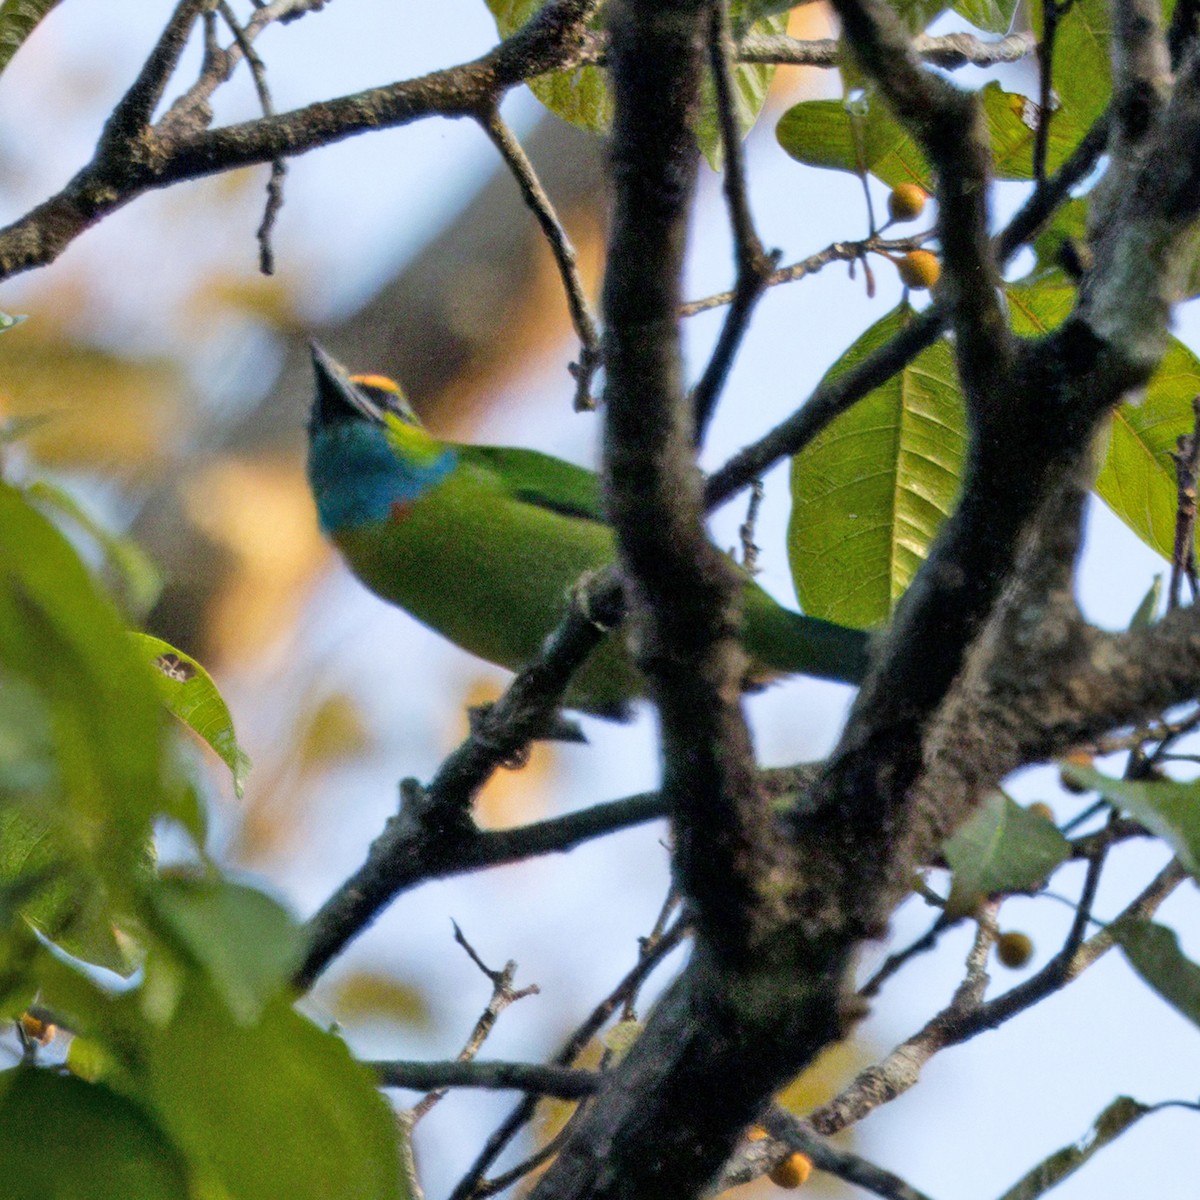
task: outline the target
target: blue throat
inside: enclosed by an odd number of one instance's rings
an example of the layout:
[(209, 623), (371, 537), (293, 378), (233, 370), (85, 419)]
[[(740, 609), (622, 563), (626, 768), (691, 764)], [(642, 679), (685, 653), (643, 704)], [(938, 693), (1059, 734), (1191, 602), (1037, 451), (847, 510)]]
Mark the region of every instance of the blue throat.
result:
[(316, 432), (309, 441), (308, 474), (317, 505), (320, 528), (326, 534), (390, 518), (395, 505), (413, 504), (455, 469), (459, 454), (448, 447), (428, 464), (418, 464), (400, 457), (388, 441), (383, 427), (361, 422), (341, 422)]

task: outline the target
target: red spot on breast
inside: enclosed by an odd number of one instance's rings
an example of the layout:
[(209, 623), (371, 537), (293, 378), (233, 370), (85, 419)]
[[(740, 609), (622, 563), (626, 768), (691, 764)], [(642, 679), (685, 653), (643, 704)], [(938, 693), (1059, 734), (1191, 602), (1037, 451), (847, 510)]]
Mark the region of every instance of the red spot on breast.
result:
[(406, 518), (412, 507), (412, 502), (395, 501), (390, 505), (390, 520), (398, 522)]

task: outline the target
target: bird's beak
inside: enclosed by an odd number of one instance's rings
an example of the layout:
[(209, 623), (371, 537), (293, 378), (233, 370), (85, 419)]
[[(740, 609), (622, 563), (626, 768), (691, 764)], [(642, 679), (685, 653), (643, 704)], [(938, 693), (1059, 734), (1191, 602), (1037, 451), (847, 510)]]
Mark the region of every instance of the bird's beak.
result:
[(344, 367), (313, 340), (310, 346), (316, 382), (316, 393), (311, 413), (309, 426), (312, 431), (337, 423), (360, 420), (381, 421), (381, 413), (352, 381)]

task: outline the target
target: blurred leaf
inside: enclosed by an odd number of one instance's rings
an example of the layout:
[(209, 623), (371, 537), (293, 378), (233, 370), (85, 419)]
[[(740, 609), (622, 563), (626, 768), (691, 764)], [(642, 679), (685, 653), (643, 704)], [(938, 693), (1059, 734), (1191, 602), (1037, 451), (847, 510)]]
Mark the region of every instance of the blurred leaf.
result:
[(16, 489), (0, 483), (0, 744), (14, 756), (5, 765), (0, 793), (0, 882), (9, 889), (39, 880), (21, 914), (69, 954), (125, 974), (132, 970), (131, 947), (118, 936), (119, 926), (130, 919), (151, 866), (150, 849), (154, 820), (167, 814), (199, 832), (194, 798), (183, 788), (152, 675), (131, 646), (126, 629), (61, 532)]
[(112, 1057), (98, 1041), (76, 1034), (70, 1041), (65, 1059), (67, 1068), (72, 1074), (89, 1083), (98, 1081), (110, 1073), (114, 1064)]
[[(529, 81), (530, 89), (540, 102), (553, 113), (571, 124), (596, 132), (606, 131), (612, 118), (612, 101), (603, 72), (598, 67), (588, 66), (569, 71), (554, 72)], [(500, 37), (506, 38), (526, 24), (543, 6), (544, 0), (487, 0), (487, 5), (495, 20)]]
[[(27, 320), (27, 316), (22, 314), (12, 315), (0, 311), (0, 332), (5, 332), (19, 325)], [(4, 8), (10, 7), (14, 0), (5, 0), (5, 4), (0, 9), (0, 25), (1, 27), (4, 17)], [(0, 27), (0, 48), (3, 45), (3, 31)], [(48, 0), (48, 7), (58, 2), (58, 0)], [(0, 49), (0, 59), (3, 59), (3, 50)], [(0, 61), (0, 71), (4, 64)]]
[(777, 124), (776, 136), (782, 148), (793, 158), (809, 166), (837, 169), (857, 174), (867, 170), (892, 188), (903, 182), (916, 182), (929, 192), (933, 185), (931, 170), (917, 146), (888, 112), (882, 100), (869, 94), (860, 101), (822, 100), (804, 101), (788, 109)]
[(1011, 29), (1019, 0), (959, 0), (952, 6), (953, 10), (977, 28), (989, 33), (1006, 34)]
[(1170, 846), (1184, 867), (1195, 877), (1200, 878), (1200, 780), (1186, 783), (1169, 780), (1135, 781), (1112, 779), (1091, 768), (1064, 762), (1061, 768), (1063, 776), (1085, 789), (1099, 792), (1105, 799), (1125, 811)]
[(806, 1115), (834, 1098), (857, 1076), (877, 1058), (867, 1041), (857, 1036), (826, 1047), (808, 1067), (777, 1094), (777, 1102), (786, 1110), (797, 1115)]
[(611, 1027), (603, 1037), (603, 1043), (610, 1056), (609, 1065), (614, 1066), (623, 1060), (640, 1036), (644, 1027), (642, 1022), (633, 1018), (623, 1018)]
[(1061, 272), (1051, 272), (1044, 276), (1032, 277), (1017, 283), (1004, 285), (1004, 295), (1008, 304), (1011, 326), (1014, 333), (1023, 336), (1040, 336), (1059, 326), (1070, 314), (1074, 306), (1076, 289), (1069, 279)]
[(1168, 560), (1172, 559), (1177, 509), (1177, 489), (1175, 465), (1171, 455), (1180, 436), (1191, 433), (1197, 421), (1191, 403), (1200, 392), (1200, 360), (1188, 347), (1172, 336), (1165, 355), (1139, 404), (1121, 404), (1113, 414), (1107, 456), (1094, 488), (1118, 517), (1152, 548)]
[(246, 1026), (258, 1020), (265, 1006), (285, 988), (302, 951), (302, 936), (294, 920), (278, 903), (254, 888), (218, 879), (164, 878), (148, 894), (149, 905), (158, 918), (158, 932), (168, 935), (204, 973), (237, 1022)]
[[(29, 683), (12, 677), (0, 676), (0, 805), (8, 798), (49, 794), (57, 775), (49, 711), (39, 692)], [(0, 863), (4, 857), (6, 848), (0, 840)]]
[[(1078, 130), (1085, 130), (1104, 111), (1111, 94), (1111, 64), (1109, 52), (1110, 22), (1108, 4), (1103, 0), (1075, 0), (1064, 9), (1056, 31), (1053, 84), (1060, 106), (1052, 118), (1055, 124), (1062, 120)], [(1032, 7), (1034, 31), (1040, 39), (1043, 29), (1043, 0), (1037, 0)]]
[(1070, 239), (1082, 245), (1087, 239), (1088, 200), (1084, 197), (1077, 197), (1070, 200), (1057, 210), (1053, 217), (1038, 233), (1031, 244), (1036, 256), (1035, 274), (1053, 270), (1060, 270), (1059, 258), (1063, 244)]
[[(884, 623), (927, 555), (930, 544), (954, 504), (965, 450), (965, 419), (951, 351), (945, 341), (937, 341), (909, 365), (838, 418), (793, 460), (791, 474), (792, 511), (788, 531), (789, 561), (801, 605), (806, 613), (860, 628)], [(832, 380), (891, 339), (912, 316), (907, 306), (900, 306), (865, 332), (824, 377)]]
[(130, 1099), (104, 1086), (50, 1070), (21, 1067), (0, 1073), (0, 1176), (5, 1194), (19, 1200), (188, 1200), (195, 1195), (189, 1186), (187, 1169), (178, 1152), (153, 1119)]
[(66, 855), (53, 824), (22, 807), (0, 807), (0, 888), (9, 889), (25, 884), (33, 885), (21, 906), (20, 916), (61, 949), (85, 962), (108, 969), (126, 977), (136, 968), (135, 956), (116, 937), (114, 905), (100, 874)]
[(812, 1), (810, 0), (742, 0), (739, 7), (743, 20), (749, 25), (763, 18), (779, 14), (785, 14), (794, 8)]
[(992, 792), (976, 812), (943, 845), (943, 854), (953, 873), (950, 895), (946, 905), (947, 915), (967, 915), (974, 911), (980, 900), (994, 893), (1031, 890), (1041, 885), (1053, 869), (1070, 856), (1070, 844), (1052, 823), (1016, 804), (1002, 792)]
[(399, 1130), (370, 1073), (352, 1059), (345, 1045), (295, 1013), (282, 998), (271, 1003), (256, 1024), (231, 1023), (223, 1007), (192, 985), (168, 1026), (143, 1040), (135, 1095), (152, 1109), (184, 1153), (205, 1194), (237, 1200), (398, 1200), (406, 1195), (398, 1155)]
[(75, 344), (47, 329), (31, 326), (20, 337), (6, 338), (0, 344), (0, 409), (13, 419), (46, 418), (39, 428), (28, 431), (27, 442), (39, 461), (52, 466), (98, 468), (137, 477), (175, 459), (188, 432), (187, 411), (183, 403), (184, 385), (179, 368), (167, 359), (132, 361), (96, 348)]
[(210, 605), (206, 622), (206, 642), (214, 647), (213, 662), (229, 658), (241, 661), (262, 654), (287, 633), (303, 608), (314, 576), (328, 565), (330, 551), (313, 518), (313, 497), (300, 461), (290, 458), (220, 459), (189, 476), (183, 487), (187, 516), (218, 545), (231, 551), (232, 564), (225, 574), (224, 587)]
[(55, 750), (60, 806), (54, 811), (55, 836), (64, 838), (100, 872), (117, 878), (141, 857), (154, 818), (161, 813), (176, 815), (177, 792), (168, 786), (168, 740), (151, 672), (137, 659), (117, 613), (92, 581), (74, 549), (45, 516), (35, 510), (18, 490), (0, 483), (0, 668), (38, 693), (49, 716)]
[(1121, 1096), (1109, 1104), (1097, 1118), (1092, 1127), (1084, 1137), (1050, 1155), (1003, 1195), (999, 1200), (1036, 1200), (1085, 1164), (1094, 1154), (1123, 1133), (1151, 1110), (1127, 1096)]
[(260, 275), (250, 276), (230, 272), (205, 277), (191, 299), (190, 309), (199, 317), (227, 316), (231, 313), (254, 319), (280, 333), (298, 337), (304, 335), (309, 326), (297, 309), (297, 286), (278, 275), (266, 277)]
[(947, 0), (891, 0), (890, 5), (900, 18), (910, 33), (916, 34), (922, 31), (938, 16), (950, 6)]
[(418, 986), (377, 971), (356, 970), (338, 979), (327, 993), (326, 1001), (340, 1022), (345, 1024), (381, 1020), (422, 1029), (431, 1027), (433, 1018), (428, 999)]
[(88, 535), (102, 551), (117, 580), (119, 596), (127, 613), (135, 619), (146, 615), (160, 596), (164, 582), (162, 573), (150, 558), (133, 539), (113, 534), (97, 521), (63, 488), (45, 481), (36, 481), (25, 487), (26, 494), (41, 505), (67, 517)]
[(361, 756), (372, 747), (373, 741), (363, 721), (359, 706), (352, 696), (344, 692), (335, 692), (325, 697), (307, 714), (297, 739), (295, 755), (302, 770), (322, 768)]
[(1130, 629), (1141, 629), (1146, 628), (1153, 624), (1162, 595), (1162, 574), (1156, 574), (1152, 584), (1133, 615), (1130, 622)]
[(1200, 1025), (1200, 966), (1182, 954), (1176, 931), (1148, 920), (1124, 920), (1111, 927), (1112, 933), (1133, 967), (1146, 983), (1174, 1008), (1194, 1024)]
[[(775, 71), (775, 66), (764, 64), (733, 64), (733, 106), (736, 123), (742, 138), (746, 136), (754, 126), (764, 106)], [(709, 164), (715, 171), (721, 168), (724, 150), (721, 138), (715, 91), (710, 70), (703, 79), (699, 116), (696, 123), (696, 137), (701, 150)], [(786, 14), (755, 18), (747, 12), (746, 0), (734, 0), (730, 5), (730, 18), (735, 39), (747, 33), (768, 36), (786, 33), (788, 18)]]
[(237, 797), (242, 798), (246, 777), (251, 766), (249, 758), (238, 744), (230, 711), (210, 675), (196, 660), (159, 638), (136, 632), (130, 634), (144, 658), (154, 666), (160, 694), (171, 712), (211, 747), (230, 769)]
[[(0, 6), (0, 72), (4, 69), (21, 46), (48, 12), (56, 6), (59, 0), (5, 0)], [(0, 314), (3, 319), (0, 329), (8, 328), (14, 320), (4, 314)]]

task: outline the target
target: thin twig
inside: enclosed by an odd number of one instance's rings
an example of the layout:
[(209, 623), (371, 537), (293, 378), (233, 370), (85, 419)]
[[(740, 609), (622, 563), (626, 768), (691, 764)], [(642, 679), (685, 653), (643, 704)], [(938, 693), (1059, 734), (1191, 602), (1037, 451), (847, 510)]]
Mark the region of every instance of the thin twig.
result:
[[(902, 254), (920, 246), (934, 236), (933, 231), (898, 239), (885, 239), (876, 234), (857, 241), (839, 241), (795, 263), (774, 269), (766, 276), (763, 286), (767, 288), (798, 280), (816, 273), (833, 262), (842, 261), (853, 264), (864, 259), (868, 253)], [(732, 303), (736, 299), (737, 291), (729, 290), (685, 303), (680, 310), (680, 316), (687, 317)]]
[[(677, 947), (689, 931), (688, 922), (681, 917), (651, 946), (643, 946), (639, 953), (638, 962), (574, 1032), (552, 1060), (554, 1066), (569, 1067), (617, 1009), (639, 991), (645, 980), (658, 964)], [(485, 1172), (533, 1116), (536, 1109), (536, 1099), (527, 1096), (512, 1111), (491, 1135), (482, 1150), (451, 1194), (449, 1200), (466, 1200), (479, 1194)]]
[[(281, 156), (272, 160), (263, 218), (256, 232), (256, 239), (259, 245), (259, 257), (260, 273), (268, 276), (274, 274), (274, 256), (271, 237), (278, 214), (283, 204), (283, 182), (287, 172), (286, 160)], [(265, 66), (226, 0), (218, 0), (218, 9), (242, 51), (252, 75), (263, 115), (269, 117), (273, 115), (275, 110), (267, 81)]]
[(912, 959), (935, 948), (943, 934), (960, 923), (965, 917), (950, 916), (943, 910), (924, 934), (903, 949), (889, 955), (880, 966), (859, 989), (858, 994), (862, 999), (869, 999), (877, 995), (887, 981)]
[(761, 480), (753, 480), (751, 485), (746, 517), (738, 530), (741, 549), (741, 565), (749, 574), (754, 575), (758, 570), (758, 557), (760, 549), (755, 541), (757, 520), (765, 494), (765, 490)]
[(709, 57), (724, 158), (723, 190), (734, 242), (736, 279), (730, 308), (704, 373), (692, 393), (691, 404), (695, 425), (694, 440), (701, 444), (738, 349), (744, 337), (754, 307), (763, 292), (778, 260), (779, 252), (766, 253), (758, 236), (749, 207), (740, 128), (736, 116), (731, 58), (734, 50), (726, 0), (716, 0), (711, 9), (709, 33)]
[(1042, 6), (1043, 32), (1037, 46), (1039, 69), (1039, 101), (1033, 153), (1033, 172), (1036, 185), (1040, 187), (1044, 183), (1051, 122), (1053, 117), (1053, 54), (1058, 22), (1065, 7), (1057, 0), (1047, 0)]
[[(459, 1064), (470, 1064), (490, 1034), (500, 1014), (515, 1001), (540, 992), (536, 984), (517, 990), (512, 987), (517, 967), (516, 962), (511, 960), (499, 971), (488, 968), (464, 935), (456, 922), (452, 922), (455, 940), (492, 984), (492, 996), (455, 1061)], [(408, 1083), (395, 1083), (389, 1085), (409, 1087), (432, 1086), (435, 1090), (431, 1091), (410, 1110), (410, 1128), (441, 1100), (450, 1086), (521, 1087), (521, 1083), (513, 1084), (511, 1080), (522, 1075), (522, 1064), (486, 1064), (493, 1072), (482, 1071), (483, 1077), (492, 1079), (490, 1083), (468, 1083), (463, 1081), (470, 1077), (470, 1071), (460, 1077), (424, 1085)], [(392, 1079), (413, 1078), (417, 1072), (411, 1071), (406, 1075), (398, 1070), (391, 1075)], [(405, 1064), (418, 1068), (438, 1064)], [(559, 1080), (560, 1086), (570, 1086), (565, 1081)], [(542, 1076), (544, 1083), (549, 1077)], [(498, 1081), (508, 1079), (507, 1083)]]
[(501, 117), (497, 108), (491, 106), (480, 119), (480, 123), (516, 179), (526, 205), (535, 216), (553, 255), (565, 290), (572, 323), (581, 344), (579, 361), (570, 368), (576, 382), (575, 411), (584, 411), (596, 407), (590, 391), (592, 379), (601, 362), (601, 347), (595, 317), (588, 302), (578, 270), (576, 252), (534, 168), (514, 134)]
[(994, 1029), (1072, 982), (1115, 945), (1112, 929), (1120, 920), (1150, 917), (1177, 886), (1187, 878), (1187, 873), (1173, 860), (1118, 917), (1119, 918), (1068, 953), (1068, 945), (1033, 976), (993, 1000), (957, 1012), (953, 1005), (934, 1016), (919, 1032), (900, 1045), (885, 1060), (861, 1073), (840, 1095), (817, 1110), (809, 1118), (815, 1130), (828, 1136), (858, 1121), (879, 1106), (893, 1100), (915, 1084), (924, 1065), (939, 1051), (962, 1043), (987, 1030)]
[(382, 1087), (423, 1091), (430, 1089), (429, 1094), (412, 1109), (414, 1124), (451, 1088), (497, 1090), (516, 1090), (567, 1100), (578, 1100), (594, 1094), (600, 1083), (595, 1071), (519, 1062), (460, 1060), (432, 1062), (398, 1060), (394, 1061), (365, 1061), (362, 1065), (373, 1072)]

